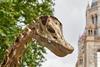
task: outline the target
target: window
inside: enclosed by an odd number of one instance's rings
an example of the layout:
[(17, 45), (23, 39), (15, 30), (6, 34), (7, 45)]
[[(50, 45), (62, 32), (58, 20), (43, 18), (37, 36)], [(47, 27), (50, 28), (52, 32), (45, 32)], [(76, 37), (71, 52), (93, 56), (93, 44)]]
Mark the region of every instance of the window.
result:
[(95, 18), (96, 24), (98, 20), (98, 19), (97, 15), (96, 13)]
[(81, 65), (83, 63), (83, 59), (81, 57), (80, 62)]
[(96, 29), (94, 32), (94, 35), (96, 35)]
[(93, 35), (93, 31), (92, 30), (88, 30), (88, 35)]
[(97, 52), (97, 67), (100, 67), (100, 52)]
[(92, 15), (92, 22), (94, 25), (94, 17)]
[(93, 24), (97, 24), (98, 18), (96, 13), (95, 16), (92, 16), (92, 22)]
[(93, 30), (90, 30), (90, 34), (91, 36), (93, 32), (91, 31)]
[(90, 30), (88, 30), (88, 35), (90, 35)]

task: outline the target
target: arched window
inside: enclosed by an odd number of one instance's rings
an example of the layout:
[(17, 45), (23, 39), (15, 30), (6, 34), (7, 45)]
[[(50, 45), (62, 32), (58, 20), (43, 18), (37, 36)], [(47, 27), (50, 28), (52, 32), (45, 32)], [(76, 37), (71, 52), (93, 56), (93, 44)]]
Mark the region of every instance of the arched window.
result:
[(90, 35), (90, 30), (88, 30), (88, 35)]
[(88, 35), (93, 35), (93, 30), (89, 29), (88, 31)]
[(95, 17), (95, 21), (97, 25), (98, 19), (98, 17), (96, 13)]
[(93, 17), (92, 15), (92, 22), (93, 24), (97, 24), (98, 18), (96, 13)]
[(81, 64), (83, 63), (83, 59), (81, 57), (79, 61), (80, 61), (80, 65)]
[(92, 22), (94, 25), (94, 17), (92, 15)]
[(90, 29), (90, 35), (94, 34), (93, 33), (92, 29), (91, 31)]
[(94, 31), (94, 35), (96, 35), (97, 34), (95, 29)]

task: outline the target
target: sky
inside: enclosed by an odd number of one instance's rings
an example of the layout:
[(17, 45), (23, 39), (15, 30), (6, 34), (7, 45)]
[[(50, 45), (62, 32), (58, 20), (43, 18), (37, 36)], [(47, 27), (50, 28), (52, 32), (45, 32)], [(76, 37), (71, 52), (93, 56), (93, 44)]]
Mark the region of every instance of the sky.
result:
[(100, 67), (100, 52), (97, 52), (97, 59), (98, 57), (97, 62), (97, 67)]
[(84, 31), (85, 27), (86, 19), (85, 20), (86, 16), (85, 17), (86, 13), (85, 15), (86, 11), (86, 7), (88, 2), (88, 0), (55, 0), (55, 4), (54, 8), (55, 12), (54, 10), (54, 15), (60, 20), (63, 25), (63, 33), (65, 38), (67, 42), (71, 44), (74, 48), (74, 52), (73, 53), (68, 55), (64, 57), (59, 57), (55, 55), (50, 51), (47, 49), (45, 50), (47, 50), (47, 54), (45, 56), (47, 60), (48, 61), (45, 61), (42, 65), (42, 67), (75, 67), (77, 61), (78, 51), (78, 40), (80, 36), (81, 36)]

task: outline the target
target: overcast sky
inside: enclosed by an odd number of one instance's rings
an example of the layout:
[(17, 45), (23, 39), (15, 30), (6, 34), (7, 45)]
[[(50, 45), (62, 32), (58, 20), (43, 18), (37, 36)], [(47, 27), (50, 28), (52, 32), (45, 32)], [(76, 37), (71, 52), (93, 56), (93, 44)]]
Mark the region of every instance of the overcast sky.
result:
[(57, 18), (63, 23), (63, 30), (64, 36), (67, 42), (69, 42), (74, 48), (75, 49), (73, 53), (69, 55), (66, 55), (68, 56), (61, 58), (63, 57), (58, 57), (52, 53), (47, 49), (47, 53), (49, 54), (45, 55), (45, 56), (47, 60), (48, 61), (44, 62), (42, 67), (75, 67), (76, 61), (77, 61), (77, 57), (78, 53), (77, 55), (78, 49), (78, 40), (79, 36), (83, 33), (86, 21), (85, 20), (85, 15), (87, 3), (89, 1), (85, 0), (55, 0), (55, 5), (54, 7), (55, 11), (54, 13)]

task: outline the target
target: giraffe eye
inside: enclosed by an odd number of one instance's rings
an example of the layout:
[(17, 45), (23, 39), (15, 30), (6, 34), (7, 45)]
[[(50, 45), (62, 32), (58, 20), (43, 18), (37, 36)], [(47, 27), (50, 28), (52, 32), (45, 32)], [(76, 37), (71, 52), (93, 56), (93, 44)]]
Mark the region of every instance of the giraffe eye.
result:
[(51, 26), (47, 26), (47, 30), (51, 33), (55, 33), (55, 31)]

